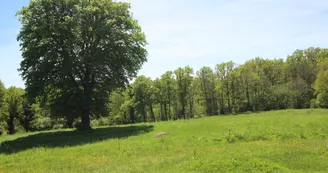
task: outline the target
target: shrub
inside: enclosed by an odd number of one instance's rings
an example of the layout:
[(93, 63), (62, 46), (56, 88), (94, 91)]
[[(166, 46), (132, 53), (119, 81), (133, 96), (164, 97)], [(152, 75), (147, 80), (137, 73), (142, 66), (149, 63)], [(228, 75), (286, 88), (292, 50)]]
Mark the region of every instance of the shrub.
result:
[(0, 121), (0, 135), (5, 134), (7, 127), (7, 123), (4, 121)]
[(97, 125), (102, 126), (106, 126), (110, 125), (110, 120), (108, 118), (102, 117), (98, 120), (99, 122), (99, 124)]
[(316, 103), (320, 106), (318, 107), (324, 108), (328, 108), (328, 94), (326, 93), (321, 93), (317, 96), (317, 100)]
[(52, 121), (50, 117), (40, 117), (42, 118), (38, 118), (32, 121), (30, 126), (33, 131), (51, 130), (53, 127), (53, 119)]
[(53, 129), (57, 129), (55, 130), (60, 129), (61, 129), (65, 128), (63, 124), (55, 124), (53, 127)]
[(319, 104), (317, 100), (315, 99), (311, 99), (310, 104), (310, 108), (318, 108), (319, 106)]
[(99, 126), (99, 121), (95, 119), (91, 121), (91, 127), (95, 127)]

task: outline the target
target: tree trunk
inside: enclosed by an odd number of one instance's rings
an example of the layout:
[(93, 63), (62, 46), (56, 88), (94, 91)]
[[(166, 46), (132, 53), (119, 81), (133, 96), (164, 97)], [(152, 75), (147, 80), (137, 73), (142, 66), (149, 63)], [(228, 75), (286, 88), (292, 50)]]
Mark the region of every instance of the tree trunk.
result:
[(227, 94), (228, 108), (228, 112), (231, 113), (231, 107), (230, 102), (230, 98), (229, 94)]
[(143, 105), (143, 111), (142, 116), (143, 114), (143, 120), (145, 124), (146, 122), (147, 118), (146, 120), (147, 117), (147, 114), (146, 107), (147, 106)]
[(206, 95), (206, 99), (205, 101), (206, 107), (205, 105), (206, 109), (206, 114), (209, 116), (211, 116), (211, 108), (212, 110), (211, 106), (211, 102), (212, 102), (209, 97), (208, 99)]
[(230, 97), (229, 84), (227, 80), (226, 89), (226, 94), (228, 105), (228, 112), (231, 113)]
[(156, 121), (155, 116), (153, 109), (153, 107), (151, 103), (149, 106), (151, 114), (153, 121), (154, 123)]
[(170, 106), (170, 102), (169, 100), (168, 107), (168, 113), (169, 119), (173, 119), (171, 118), (171, 114), (170, 111), (171, 113), (170, 109), (171, 110)]
[(164, 111), (166, 120), (169, 120), (168, 115), (167, 108), (167, 104), (165, 102), (164, 107)]
[(219, 109), (218, 106), (218, 102), (216, 98), (215, 97), (213, 98), (214, 102), (214, 115), (218, 115), (219, 114), (218, 109)]
[(248, 86), (246, 86), (246, 90), (247, 104), (247, 110), (250, 111), (251, 111), (250, 99)]
[(8, 133), (11, 135), (15, 133), (14, 120), (14, 116), (12, 115), (10, 115), (8, 121), (7, 119), (8, 129)]
[[(190, 118), (193, 118), (193, 98), (190, 98), (190, 104), (189, 102), (190, 106)], [(192, 97), (192, 96), (191, 95), (191, 97)]]
[(163, 105), (164, 104), (160, 103), (160, 111), (161, 121), (164, 121), (163, 110)]
[(182, 107), (182, 114), (184, 118), (185, 119), (186, 119), (185, 110), (185, 104), (183, 102)]
[(133, 124), (135, 123), (134, 113), (134, 109), (133, 106), (130, 105), (130, 119)]
[(221, 96), (220, 101), (220, 114), (224, 115), (225, 114), (224, 105), (224, 101), (223, 94), (221, 91), (220, 98)]
[(91, 95), (92, 91), (92, 89), (90, 85), (91, 84), (86, 82), (84, 85), (84, 99), (85, 99), (84, 103), (84, 107), (82, 109), (82, 125), (84, 126), (83, 129), (86, 128), (84, 129), (89, 129), (91, 128), (90, 123), (90, 118), (91, 110), (90, 106), (92, 101)]
[[(133, 106), (132, 103), (130, 103), (129, 108), (130, 119), (133, 124), (135, 123), (135, 111)], [(132, 93), (130, 86), (128, 91), (129, 95), (129, 96), (132, 101), (133, 98), (133, 91)]]
[(90, 123), (90, 110), (86, 108), (82, 111), (82, 123), (84, 127), (84, 128), (89, 129), (91, 128)]
[(232, 81), (231, 89), (231, 93), (232, 97), (231, 96), (232, 102), (232, 109), (233, 113), (236, 113), (237, 112), (236, 108), (235, 99), (235, 90), (234, 81)]
[(24, 128), (27, 133), (29, 130), (29, 116), (27, 115), (25, 115), (24, 120)]
[[(211, 94), (212, 100), (212, 115), (218, 115), (218, 104), (217, 99), (215, 94), (215, 90), (213, 86), (212, 90)], [(214, 87), (215, 85), (213, 81), (213, 85)]]
[(73, 128), (73, 123), (75, 121), (71, 118), (67, 118), (66, 122), (68, 127), (69, 128)]

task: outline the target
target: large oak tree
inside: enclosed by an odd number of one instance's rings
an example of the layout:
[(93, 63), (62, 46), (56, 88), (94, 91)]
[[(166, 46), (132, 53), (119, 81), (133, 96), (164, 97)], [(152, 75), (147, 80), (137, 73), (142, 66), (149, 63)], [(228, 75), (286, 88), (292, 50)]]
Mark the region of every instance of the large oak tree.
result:
[(20, 69), (22, 75), (25, 82), (27, 94), (31, 97), (40, 97), (52, 104), (65, 103), (62, 99), (67, 99), (70, 103), (74, 99), (81, 115), (83, 125), (88, 128), (90, 127), (90, 115), (97, 113), (98, 108), (105, 104), (109, 93), (115, 88), (127, 84), (129, 80), (136, 76), (137, 72), (146, 60), (147, 52), (145, 48), (146, 42), (145, 36), (137, 22), (133, 17), (130, 11), (130, 4), (122, 2), (116, 2), (109, 0), (32, 0), (28, 6), (22, 8), (18, 13), (22, 26), (21, 30), (18, 36), (20, 42), (23, 58)]

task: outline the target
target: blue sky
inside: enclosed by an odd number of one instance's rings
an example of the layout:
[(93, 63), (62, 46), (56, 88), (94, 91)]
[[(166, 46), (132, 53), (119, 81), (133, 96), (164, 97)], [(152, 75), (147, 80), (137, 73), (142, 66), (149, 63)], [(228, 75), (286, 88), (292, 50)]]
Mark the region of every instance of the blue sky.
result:
[[(328, 4), (326, 0), (242, 0), (183, 0), (124, 0), (131, 2), (133, 15), (139, 22), (147, 36), (149, 44), (147, 48), (149, 52), (148, 61), (138, 73), (154, 78), (158, 77), (166, 71), (175, 69), (182, 66), (190, 65), (196, 71), (203, 66), (214, 67), (215, 64), (231, 60), (239, 64), (258, 56), (265, 58), (284, 58), (296, 49), (304, 49), (310, 47), (328, 47)], [(24, 83), (17, 71), (21, 58), (16, 36), (20, 28), (20, 24), (15, 16), (16, 11), (28, 4), (28, 0), (4, 0), (0, 6), (0, 79), (4, 82), (6, 87), (13, 85), (24, 88)]]

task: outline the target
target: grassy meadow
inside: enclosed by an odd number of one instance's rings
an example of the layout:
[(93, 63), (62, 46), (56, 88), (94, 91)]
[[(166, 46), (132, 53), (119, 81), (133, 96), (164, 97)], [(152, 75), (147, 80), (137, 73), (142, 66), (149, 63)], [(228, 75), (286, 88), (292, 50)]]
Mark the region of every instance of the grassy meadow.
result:
[[(287, 110), (229, 116), (219, 116), (177, 121), (155, 123), (97, 128), (86, 132), (81, 132), (69, 130), (51, 131), (36, 133), (21, 134), (0, 137), (0, 172), (93, 172), (289, 172), (328, 172), (328, 110), (320, 109), (312, 110)], [(168, 135), (157, 138), (152, 137), (159, 132), (167, 132)]]

